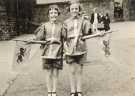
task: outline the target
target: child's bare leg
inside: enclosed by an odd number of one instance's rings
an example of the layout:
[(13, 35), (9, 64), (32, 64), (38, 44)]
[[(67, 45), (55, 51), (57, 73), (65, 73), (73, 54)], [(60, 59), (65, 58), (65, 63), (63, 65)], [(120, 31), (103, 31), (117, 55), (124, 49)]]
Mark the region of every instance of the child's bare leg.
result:
[(75, 93), (76, 92), (75, 87), (75, 72), (76, 74), (75, 70), (75, 66), (77, 65), (73, 64), (69, 64), (69, 77), (70, 81), (71, 93)]
[[(83, 70), (83, 66), (82, 66), (78, 64), (76, 69), (77, 69), (76, 77), (77, 83), (77, 92), (82, 92), (82, 78)], [(78, 96), (80, 96), (82, 95), (78, 93)]]
[(52, 76), (53, 81), (52, 94), (52, 96), (56, 96), (56, 91), (58, 78), (59, 74), (59, 70), (57, 69), (53, 69), (53, 78)]
[[(48, 93), (52, 92), (52, 69), (48, 69), (47, 71), (46, 69), (46, 82)], [(51, 94), (48, 94), (48, 96), (51, 96)]]
[(106, 34), (103, 38), (102, 43), (103, 44), (103, 48), (105, 56), (107, 56), (111, 55), (110, 50), (110, 34)]

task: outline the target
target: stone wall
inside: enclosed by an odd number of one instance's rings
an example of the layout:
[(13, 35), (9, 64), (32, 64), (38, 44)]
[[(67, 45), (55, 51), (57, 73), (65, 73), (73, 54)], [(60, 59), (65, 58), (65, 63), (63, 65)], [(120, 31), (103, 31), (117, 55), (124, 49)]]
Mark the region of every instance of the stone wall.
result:
[(3, 0), (1, 0), (0, 3), (0, 40), (5, 40), (9, 39), (8, 25), (8, 20), (7, 17), (8, 19), (7, 15), (6, 8), (5, 8)]
[[(34, 22), (39, 23), (43, 22), (48, 21), (49, 17), (48, 19), (48, 12), (47, 14), (48, 6), (50, 5), (42, 5), (40, 6), (36, 6), (34, 10), (34, 14), (33, 19)], [(69, 14), (66, 9), (67, 8), (67, 4), (63, 3), (65, 4), (57, 4), (60, 6), (61, 14), (59, 18), (59, 20), (63, 20), (67, 18), (69, 15)]]

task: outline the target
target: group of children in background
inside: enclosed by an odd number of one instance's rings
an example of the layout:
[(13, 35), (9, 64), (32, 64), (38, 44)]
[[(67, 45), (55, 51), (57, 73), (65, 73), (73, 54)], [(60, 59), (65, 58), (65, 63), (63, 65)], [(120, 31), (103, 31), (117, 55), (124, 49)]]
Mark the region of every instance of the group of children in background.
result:
[[(86, 18), (81, 15), (80, 14), (82, 10), (82, 9), (79, 2), (72, 2), (70, 5), (70, 11), (69, 11), (71, 16), (66, 20), (63, 22), (59, 22), (57, 18), (61, 14), (58, 5), (50, 5), (48, 12), (49, 21), (44, 23), (40, 25), (35, 32), (36, 40), (41, 40), (50, 41), (45, 44), (42, 44), (41, 51), (42, 49), (42, 60), (43, 68), (46, 72), (46, 83), (48, 92), (48, 96), (57, 96), (57, 89), (56, 91), (57, 86), (58, 78), (60, 70), (62, 70), (63, 66), (63, 54), (65, 55), (65, 59), (67, 64), (68, 64), (69, 70), (69, 76), (71, 91), (70, 96), (83, 96), (82, 91), (82, 82), (83, 66), (87, 56), (86, 40), (82, 39), (82, 37), (87, 35), (90, 33), (91, 29), (91, 24), (93, 25), (92, 32), (94, 33), (98, 28), (96, 24), (97, 22), (98, 24), (99, 20), (104, 23), (104, 30), (106, 31), (110, 29), (109, 25), (110, 21), (108, 14), (106, 16), (100, 17), (99, 18), (99, 14), (96, 13), (96, 15), (93, 12), (93, 14), (90, 21)], [(96, 21), (96, 17), (98, 18)], [(96, 11), (96, 9), (95, 8), (95, 13)]]
[[(98, 13), (98, 12), (97, 8), (94, 8), (92, 15), (91, 13), (91, 17), (90, 21), (92, 25), (92, 32), (98, 33), (96, 32), (100, 31), (99, 32), (105, 31), (106, 32), (110, 30), (110, 18), (108, 13), (104, 14), (102, 13)], [(109, 56), (111, 54), (110, 51), (110, 45), (109, 47), (110, 43), (110, 34), (105, 34), (107, 35), (103, 37), (106, 37), (102, 39), (102, 43), (104, 46), (103, 45), (103, 50), (105, 54), (105, 56)]]

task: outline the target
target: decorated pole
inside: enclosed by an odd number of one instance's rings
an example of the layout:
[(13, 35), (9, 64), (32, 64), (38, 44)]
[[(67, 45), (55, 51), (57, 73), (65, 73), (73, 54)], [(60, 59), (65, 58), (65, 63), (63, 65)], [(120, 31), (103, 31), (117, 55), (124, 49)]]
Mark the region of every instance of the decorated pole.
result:
[(105, 32), (100, 32), (95, 34), (89, 35), (82, 37), (83, 40), (92, 38), (96, 37), (103, 36), (110, 33), (111, 33), (116, 31), (109, 31)]
[[(51, 40), (53, 41), (49, 40), (45, 41), (31, 40), (26, 40), (16, 39), (12, 41), (18, 41), (25, 42), (29, 44), (45, 44), (51, 42), (57, 42), (60, 43), (56, 40)], [(99, 32), (95, 34), (84, 36), (83, 35), (82, 40), (90, 39), (93, 38), (101, 36), (103, 36), (110, 33), (114, 32), (116, 31), (108, 31), (106, 32)], [(71, 38), (72, 38), (72, 37), (71, 36)]]

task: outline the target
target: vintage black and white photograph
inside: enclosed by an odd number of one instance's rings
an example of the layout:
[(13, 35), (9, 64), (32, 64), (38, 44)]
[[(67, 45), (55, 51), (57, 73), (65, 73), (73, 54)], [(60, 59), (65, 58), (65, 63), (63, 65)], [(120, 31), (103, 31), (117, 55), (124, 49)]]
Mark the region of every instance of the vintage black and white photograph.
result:
[(135, 46), (135, 0), (0, 0), (0, 96), (135, 96), (135, 67), (134, 63), (135, 51), (134, 52)]

